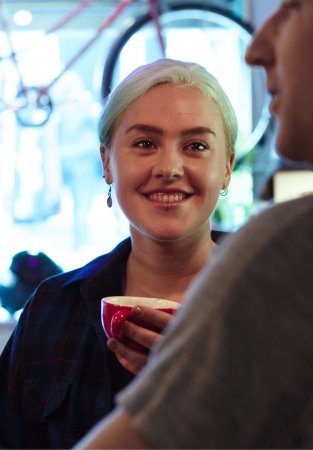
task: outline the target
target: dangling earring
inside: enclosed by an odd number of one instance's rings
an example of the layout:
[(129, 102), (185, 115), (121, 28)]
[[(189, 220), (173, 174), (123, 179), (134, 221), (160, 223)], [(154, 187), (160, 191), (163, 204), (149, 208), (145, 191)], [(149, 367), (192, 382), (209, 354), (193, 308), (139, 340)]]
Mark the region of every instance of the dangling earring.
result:
[(220, 196), (226, 196), (228, 192), (228, 188), (227, 187), (225, 188), (224, 189), (220, 191)]
[(108, 208), (111, 208), (112, 206), (112, 189), (110, 184), (109, 188), (107, 200), (107, 204)]

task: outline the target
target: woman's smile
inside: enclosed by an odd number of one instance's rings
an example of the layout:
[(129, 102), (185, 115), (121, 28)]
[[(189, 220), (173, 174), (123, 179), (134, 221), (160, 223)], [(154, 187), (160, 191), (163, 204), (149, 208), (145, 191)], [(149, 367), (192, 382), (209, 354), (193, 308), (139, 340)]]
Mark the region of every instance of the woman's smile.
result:
[(167, 211), (169, 207), (170, 208), (177, 207), (183, 204), (186, 200), (190, 198), (192, 194), (188, 194), (184, 192), (180, 191), (165, 191), (159, 190), (161, 191), (156, 191), (144, 195), (146, 199), (153, 203), (153, 205), (159, 208), (165, 208)]
[(175, 203), (180, 202), (186, 198), (186, 195), (183, 193), (172, 193), (156, 192), (158, 193), (153, 193), (148, 195), (148, 199), (154, 201), (154, 202), (167, 203)]
[[(158, 86), (151, 90), (131, 105), (123, 115), (116, 129), (111, 149), (106, 163), (112, 175), (119, 204), (131, 224), (155, 239), (181, 239), (202, 230), (204, 234), (209, 233), (208, 218), (214, 210), (220, 190), (230, 174), (231, 166), (226, 155), (226, 143), (222, 119), (213, 101), (199, 90), (191, 87)], [(171, 215), (161, 213), (171, 211)]]

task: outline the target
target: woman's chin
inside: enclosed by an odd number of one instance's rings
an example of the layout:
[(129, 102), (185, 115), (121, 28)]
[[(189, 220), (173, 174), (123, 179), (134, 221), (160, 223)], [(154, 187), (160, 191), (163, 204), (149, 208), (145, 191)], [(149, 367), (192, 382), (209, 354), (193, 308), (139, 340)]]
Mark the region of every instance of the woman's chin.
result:
[(167, 231), (163, 233), (159, 233), (151, 234), (150, 236), (153, 240), (161, 242), (165, 242), (171, 243), (183, 240), (185, 236), (185, 234), (174, 232), (170, 233), (167, 229)]

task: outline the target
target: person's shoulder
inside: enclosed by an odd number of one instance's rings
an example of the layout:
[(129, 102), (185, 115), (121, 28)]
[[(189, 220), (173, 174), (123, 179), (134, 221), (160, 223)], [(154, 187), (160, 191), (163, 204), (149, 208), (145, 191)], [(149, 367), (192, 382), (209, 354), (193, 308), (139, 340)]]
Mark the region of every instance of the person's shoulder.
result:
[[(284, 275), (292, 270), (297, 271), (301, 263), (311, 268), (313, 249), (313, 242), (311, 238), (313, 226), (313, 196), (308, 196), (272, 206), (256, 215), (245, 225), (225, 238), (214, 252), (213, 257), (194, 282), (191, 290), (201, 303), (200, 297), (215, 299), (214, 302), (218, 302), (223, 295), (227, 301), (233, 297), (236, 285), (237, 292), (252, 286), (266, 286), (259, 282), (271, 272), (273, 276), (277, 274), (277, 266), (281, 269), (279, 273)], [(254, 277), (256, 281), (248, 283)], [(228, 295), (231, 291), (232, 295)]]
[[(80, 294), (81, 289), (84, 284), (93, 283), (102, 278), (102, 274), (111, 274), (119, 261), (126, 259), (131, 247), (130, 239), (128, 238), (121, 242), (111, 251), (92, 260), (85, 265), (81, 267), (55, 275), (44, 280), (39, 284), (24, 306), (31, 307), (32, 311), (36, 310), (41, 311), (43, 304), (48, 315), (51, 308), (54, 309), (59, 304), (76, 304)], [(74, 298), (73, 302), (69, 300)]]
[(298, 244), (303, 245), (303, 242), (313, 247), (313, 242), (310, 238), (313, 225), (313, 196), (308, 196), (280, 203), (269, 207), (253, 217), (244, 225), (239, 229), (225, 238), (218, 247), (213, 259), (218, 260), (222, 260), (224, 264), (232, 265), (237, 260), (236, 267), (248, 266), (259, 254), (272, 254), (278, 247), (285, 248), (288, 243), (292, 243), (294, 249)]
[(256, 217), (257, 220), (262, 219), (269, 219), (274, 218), (277, 216), (281, 216), (289, 223), (296, 221), (300, 217), (304, 216), (310, 217), (313, 209), (313, 195), (305, 195), (305, 196), (275, 204), (269, 207), (263, 211), (259, 213)]
[(313, 225), (313, 195), (311, 195), (280, 203), (269, 207), (253, 217), (248, 223), (241, 228), (234, 234), (236, 238), (249, 239), (249, 235), (253, 237), (257, 235), (261, 239), (265, 238), (269, 239), (273, 236), (293, 231), (301, 233), (301, 231), (308, 223)]
[(85, 280), (98, 275), (98, 273), (104, 271), (106, 267), (110, 267), (118, 262), (118, 261), (123, 260), (128, 256), (131, 246), (130, 238), (126, 238), (115, 246), (111, 251), (95, 258), (87, 263), (83, 266), (62, 273), (48, 278), (41, 283), (40, 287), (45, 289), (66, 288), (67, 286), (71, 286)]
[(275, 232), (284, 232), (285, 230), (298, 229), (300, 230), (308, 222), (313, 224), (313, 195), (308, 195), (303, 197), (283, 202), (275, 205), (262, 212), (251, 221), (251, 228), (258, 227), (259, 224), (267, 227)]

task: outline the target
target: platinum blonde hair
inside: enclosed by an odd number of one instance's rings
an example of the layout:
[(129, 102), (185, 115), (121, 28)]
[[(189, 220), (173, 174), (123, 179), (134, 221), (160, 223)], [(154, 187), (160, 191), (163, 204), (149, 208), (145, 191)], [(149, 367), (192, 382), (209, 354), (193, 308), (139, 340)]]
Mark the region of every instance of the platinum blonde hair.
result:
[(210, 74), (206, 69), (199, 64), (168, 59), (161, 59), (154, 62), (147, 64), (136, 69), (132, 72), (106, 97), (104, 106), (99, 120), (98, 129), (99, 139), (106, 147), (110, 147), (117, 126), (122, 115), (128, 107), (151, 89), (160, 85), (183, 86), (198, 88), (206, 95), (213, 100), (219, 110), (224, 126), (228, 156), (233, 152), (237, 137), (238, 129), (237, 119), (231, 103), (228, 97), (215, 77)]

